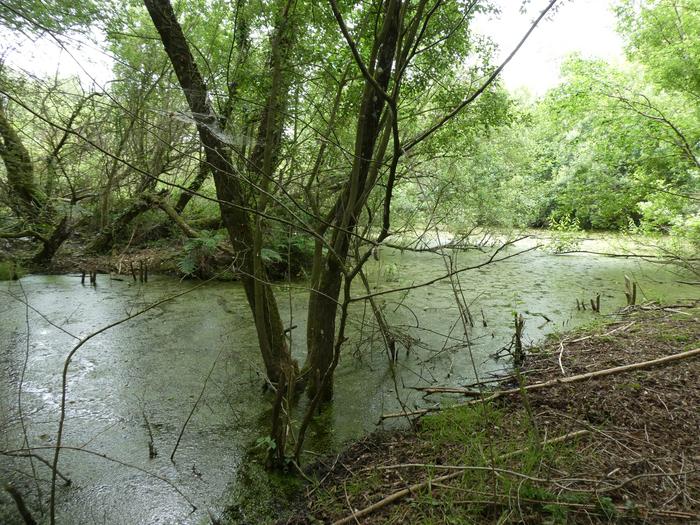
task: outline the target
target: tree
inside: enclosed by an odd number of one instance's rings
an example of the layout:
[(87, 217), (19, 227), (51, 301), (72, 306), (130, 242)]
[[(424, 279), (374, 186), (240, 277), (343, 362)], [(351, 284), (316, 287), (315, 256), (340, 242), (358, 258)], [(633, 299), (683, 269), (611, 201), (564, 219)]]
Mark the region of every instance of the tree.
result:
[[(68, 116), (63, 126), (64, 132), (46, 147), (47, 154), (40, 163), (33, 161), (28, 148), (9, 119), (6, 107), (0, 101), (0, 156), (4, 163), (7, 180), (7, 197), (16, 219), (8, 231), (0, 232), (0, 237), (11, 238), (30, 237), (42, 242), (42, 248), (32, 259), (34, 263), (45, 264), (49, 262), (73, 230), (76, 224), (73, 214), (74, 208), (80, 198), (73, 190), (67, 206), (53, 194), (56, 182), (59, 177), (57, 170), (62, 170), (69, 184), (72, 184), (63, 166), (63, 156), (69, 145), (70, 130), (78, 122), (85, 107), (92, 100), (92, 95), (80, 97)], [(42, 166), (45, 175), (44, 189), (40, 188), (36, 166)], [(3, 79), (2, 93), (9, 94), (5, 86), (12, 83), (7, 79)], [(19, 101), (14, 96), (8, 95), (8, 99)]]
[(46, 31), (55, 32), (81, 28), (85, 27), (99, 15), (101, 6), (94, 0), (83, 1), (65, 0), (3, 0), (0, 4), (0, 25), (16, 30), (28, 31), (35, 34)]
[(14, 197), (14, 207), (17, 214), (37, 218), (46, 201), (46, 196), (39, 189), (36, 183), (34, 169), (30, 155), (19, 136), (8, 119), (5, 108), (0, 104), (0, 155), (5, 165), (8, 183)]
[[(403, 82), (414, 61), (434, 57), (462, 40), (451, 36), (473, 13), (475, 3), (462, 7), (437, 4), (431, 7), (425, 0), (404, 3), (393, 1), (373, 5), (355, 13), (359, 41), (354, 39), (337, 4), (331, 0), (330, 9), (363, 80), (355, 107), (357, 112), (351, 160), (346, 177), (342, 179), (328, 210), (315, 217), (316, 254), (311, 278), (312, 286), (309, 302), (307, 342), (308, 350), (304, 373), (312, 398), (328, 400), (332, 395), (332, 374), (344, 337), (342, 328), (347, 311), (342, 313), (340, 329), (335, 328), (342, 282), (347, 294), (353, 279), (369, 256), (369, 250), (350, 266), (351, 245), (357, 234), (358, 223), (376, 189), (382, 187), (381, 230), (375, 242), (380, 243), (389, 235), (391, 202), (399, 161), (405, 152), (414, 148), (473, 102), (497, 76), (499, 68), (480, 87), (411, 139), (401, 142), (398, 121), (399, 101)], [(241, 178), (256, 191), (257, 208), (251, 209), (230, 156), (231, 149), (217, 134), (220, 119), (212, 107), (208, 90), (169, 1), (146, 0), (146, 6), (170, 58), (195, 121), (208, 163), (213, 172), (222, 213), (242, 274), (250, 305), (255, 317), (261, 348), (270, 379), (279, 382), (282, 371), (292, 368), (284, 342), (283, 329), (266, 276), (265, 266), (260, 253), (262, 244), (261, 219), (270, 197), (269, 190), (275, 186), (274, 172), (282, 127), (283, 87), (287, 83), (285, 60), (294, 47), (290, 27), (295, 9), (302, 9), (302, 3), (288, 1), (275, 4), (275, 25), (270, 37), (270, 83), (262, 111), (251, 164), (258, 177), (254, 185), (250, 176)], [(432, 46), (419, 47), (430, 38), (436, 38)], [(432, 25), (441, 16), (443, 25)], [(249, 211), (257, 215), (257, 219), (250, 218)]]
[(696, 106), (700, 93), (700, 44), (694, 36), (700, 31), (700, 3), (696, 0), (663, 0), (659, 1), (639, 0), (625, 0), (617, 7), (618, 29), (627, 40), (626, 50), (629, 59), (645, 66), (652, 81), (663, 88), (680, 93), (693, 98)]
[[(231, 255), (251, 309), (268, 380), (277, 389), (273, 435), (280, 460), (283, 455), (290, 400), (295, 389), (306, 387), (312, 400), (307, 416), (333, 393), (333, 375), (344, 342), (352, 285), (375, 248), (398, 230), (392, 219), (393, 194), (415, 183), (414, 165), (447, 155), (454, 145), (446, 124), (458, 125), (465, 149), (505, 116), (507, 103), (496, 82), (501, 70), (557, 0), (551, 0), (512, 54), (498, 68), (490, 64), (491, 46), (472, 37), (470, 21), (482, 7), (478, 2), (374, 1), (355, 6), (287, 0), (268, 2), (238, 0), (233, 6), (223, 0), (191, 2), (212, 24), (182, 12), (179, 19), (168, 0), (144, 0), (148, 19), (135, 2), (114, 7), (105, 23), (111, 49), (121, 60), (115, 68), (116, 80), (105, 93), (105, 101), (92, 107), (95, 130), (38, 113), (24, 97), (13, 95), (13, 101), (35, 120), (82, 140), (96, 154), (87, 163), (83, 189), (93, 188), (92, 224), (101, 228), (92, 245), (96, 250), (112, 247), (136, 216), (159, 206), (187, 237), (202, 237), (189, 223), (185, 208), (193, 194), (217, 204), (231, 247), (220, 247)], [(270, 246), (281, 235), (291, 245), (293, 237), (314, 245), (306, 341), (306, 361), (301, 372), (293, 359), (269, 278)], [(41, 31), (43, 14), (32, 9), (19, 18)], [(171, 202), (165, 188), (178, 187), (177, 202)], [(73, 180), (66, 178), (74, 196)], [(197, 136), (188, 134), (193, 123)]]

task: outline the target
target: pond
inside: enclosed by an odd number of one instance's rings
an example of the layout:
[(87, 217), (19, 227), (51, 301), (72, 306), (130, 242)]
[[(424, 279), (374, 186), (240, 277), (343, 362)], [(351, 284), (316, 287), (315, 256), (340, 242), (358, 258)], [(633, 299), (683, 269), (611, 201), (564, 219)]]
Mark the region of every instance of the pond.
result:
[[(81, 285), (79, 275), (30, 275), (17, 282), (0, 282), (0, 344), (3, 350), (0, 360), (0, 450), (23, 449), (24, 439), (43, 457), (49, 459), (57, 428), (62, 363), (76, 340), (168, 296), (192, 289), (189, 293), (159, 305), (139, 317), (99, 334), (80, 349), (69, 368), (65, 445), (59, 468), (74, 481), (58, 488), (58, 523), (206, 523), (231, 501), (236, 476), (253, 441), (266, 433), (270, 402), (263, 392), (264, 379), (253, 327), (240, 283), (215, 282), (200, 284), (157, 275), (144, 285), (99, 274), (96, 288)], [(554, 256), (541, 251), (529, 251), (497, 263), (459, 273), (460, 297), (468, 304), (474, 322), (466, 338), (455, 296), (454, 280), (444, 279), (414, 290), (376, 296), (391, 327), (403, 336), (394, 375), (367, 305), (359, 301), (352, 309), (351, 335), (336, 375), (335, 401), (309, 435), (308, 448), (320, 454), (339, 449), (343, 443), (377, 429), (381, 414), (401, 410), (397, 395), (409, 410), (427, 403), (412, 387), (429, 384), (460, 385), (508, 371), (509, 358), (495, 359), (494, 355), (512, 340), (514, 311), (525, 316), (525, 343), (536, 343), (549, 333), (572, 328), (592, 320), (598, 313), (577, 310), (576, 299), (587, 302), (600, 293), (603, 316), (624, 305), (624, 275), (637, 281), (640, 299), (696, 299), (698, 288), (678, 282), (684, 280), (668, 268), (643, 260), (586, 255)], [(368, 264), (367, 275), (373, 293), (426, 282), (446, 275), (445, 260), (439, 255), (383, 248), (379, 259)], [(13, 481), (34, 509), (38, 509), (37, 492), (46, 500), (51, 472), (41, 463), (0, 455), (0, 476)], [(295, 356), (303, 363), (307, 291), (303, 282), (277, 286), (279, 306), (292, 329), (291, 342)], [(478, 265), (489, 258), (489, 250), (453, 253), (455, 268)], [(17, 519), (7, 497), (3, 495), (0, 519)], [(531, 247), (523, 243), (498, 254), (499, 259)], [(190, 414), (173, 462), (169, 457)], [(18, 387), (22, 385), (22, 419), (18, 411)], [(158, 455), (149, 459), (149, 436)], [(389, 420), (383, 425), (399, 425), (401, 420)], [(357, 295), (367, 293), (358, 285)], [(193, 513), (188, 499), (197, 506)]]

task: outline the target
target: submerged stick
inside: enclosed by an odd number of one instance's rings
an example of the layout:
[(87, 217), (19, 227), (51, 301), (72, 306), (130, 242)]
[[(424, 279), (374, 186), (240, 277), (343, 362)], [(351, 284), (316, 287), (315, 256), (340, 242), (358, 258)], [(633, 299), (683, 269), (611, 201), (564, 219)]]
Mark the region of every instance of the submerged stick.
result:
[(181, 429), (174, 447), (170, 456), (171, 462), (175, 463), (174, 457), (176, 453), (183, 435), (189, 422), (195, 411), (205, 391), (208, 382), (223, 351), (223, 347), (221, 348), (205, 379), (198, 397), (193, 406)]
[[(66, 418), (68, 374), (69, 367), (73, 358), (83, 345), (99, 335), (115, 327), (130, 321), (163, 304), (185, 295), (203, 286), (219, 275), (215, 275), (210, 279), (202, 282), (186, 290), (162, 299), (151, 304), (141, 310), (109, 324), (80, 339), (65, 358), (61, 378), (61, 393), (59, 419), (55, 445), (49, 448), (53, 449), (54, 453), (51, 467), (52, 471), (51, 486), (49, 505), (49, 519), (51, 525), (56, 524), (56, 485), (58, 473), (58, 466), (61, 449), (70, 449), (70, 447), (62, 447), (62, 441)], [(171, 482), (163, 478), (156, 476), (172, 486), (194, 507), (188, 498)], [(92, 453), (98, 456), (117, 462), (118, 461), (98, 453)], [(128, 465), (134, 468), (148, 472), (132, 465)]]
[(14, 486), (10, 485), (6, 485), (5, 489), (10, 495), (14, 501), (19, 513), (23, 520), (26, 525), (36, 525), (37, 523), (34, 519), (30, 512), (27, 508), (21, 495)]

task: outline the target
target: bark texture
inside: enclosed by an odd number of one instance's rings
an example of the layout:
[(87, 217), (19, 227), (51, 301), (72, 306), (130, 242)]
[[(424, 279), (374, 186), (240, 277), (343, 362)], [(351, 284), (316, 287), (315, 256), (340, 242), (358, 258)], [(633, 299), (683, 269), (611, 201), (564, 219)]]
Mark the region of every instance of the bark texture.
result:
[(190, 109), (196, 120), (199, 137), (203, 147), (207, 164), (213, 175), (222, 218), (232, 244), (235, 263), (240, 272), (247, 299), (253, 313), (260, 348), (269, 380), (275, 383), (295, 373), (296, 366), (291, 357), (285, 337), (283, 324), (259, 252), (256, 248), (253, 222), (244, 208), (246, 203), (240, 180), (231, 161), (230, 148), (213, 133), (211, 126), (218, 125), (219, 120), (211, 106), (207, 88), (191, 53), (184, 34), (171, 5), (168, 0), (144, 0), (145, 4), (173, 67)]
[[(338, 300), (343, 279), (343, 270), (348, 257), (351, 237), (357, 224), (358, 218), (369, 195), (366, 186), (375, 155), (377, 140), (383, 128), (382, 114), (387, 102), (368, 79), (364, 86), (357, 124), (353, 165), (341, 196), (335, 207), (330, 244), (332, 248), (325, 256), (317, 254), (312, 271), (312, 291), (310, 295), (307, 329), (307, 358), (304, 369), (310, 379), (308, 392), (311, 397), (315, 396), (319, 389), (323, 400), (331, 400), (333, 393), (333, 379), (329, 376), (334, 357)], [(392, 76), (392, 69), (400, 28), (401, 0), (389, 0), (385, 5), (382, 27), (375, 41), (372, 53), (374, 58), (370, 71), (376, 83), (382, 90), (386, 91)]]
[(107, 251), (112, 247), (117, 239), (123, 234), (130, 223), (137, 217), (148, 210), (152, 209), (155, 205), (153, 199), (143, 196), (136, 199), (128, 206), (106, 227), (102, 229), (88, 247), (89, 251), (98, 253)]
[(15, 199), (15, 210), (18, 215), (36, 218), (45, 204), (46, 198), (36, 184), (34, 170), (30, 155), (19, 136), (9, 121), (1, 103), (0, 105), (0, 156), (5, 164), (8, 182)]
[(206, 162), (200, 161), (197, 176), (192, 181), (188, 187), (188, 191), (183, 191), (180, 195), (173, 209), (179, 214), (181, 214), (189, 203), (195, 193), (197, 193), (201, 188), (209, 175), (209, 168)]

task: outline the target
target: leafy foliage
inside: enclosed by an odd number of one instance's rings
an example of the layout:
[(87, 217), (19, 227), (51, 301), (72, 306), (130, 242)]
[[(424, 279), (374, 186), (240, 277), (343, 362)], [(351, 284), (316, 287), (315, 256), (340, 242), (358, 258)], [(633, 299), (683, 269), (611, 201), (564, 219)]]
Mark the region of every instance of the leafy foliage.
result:
[(550, 219), (550, 228), (552, 232), (552, 239), (548, 247), (555, 253), (559, 253), (576, 250), (580, 246), (582, 230), (578, 219), (564, 216), (559, 219), (554, 218)]
[(212, 234), (204, 235), (199, 238), (188, 239), (183, 246), (184, 254), (181, 259), (177, 262), (178, 269), (185, 275), (192, 275), (198, 272), (205, 273), (209, 268), (209, 261), (215, 255), (218, 245), (225, 237), (221, 234), (216, 232)]
[(3, 0), (0, 12), (0, 24), (15, 30), (27, 31), (31, 33), (40, 33), (46, 31), (60, 31), (70, 29), (77, 29), (88, 24), (96, 18), (101, 6), (97, 0)]

